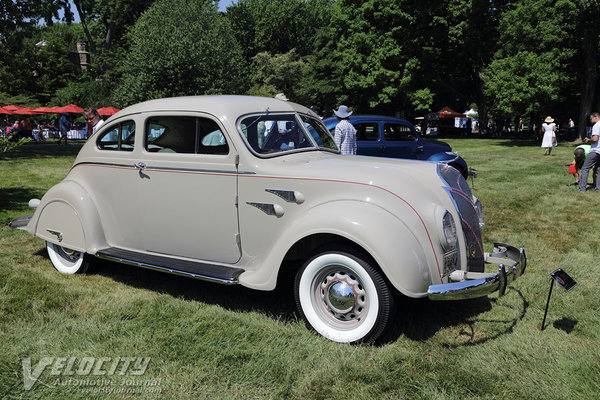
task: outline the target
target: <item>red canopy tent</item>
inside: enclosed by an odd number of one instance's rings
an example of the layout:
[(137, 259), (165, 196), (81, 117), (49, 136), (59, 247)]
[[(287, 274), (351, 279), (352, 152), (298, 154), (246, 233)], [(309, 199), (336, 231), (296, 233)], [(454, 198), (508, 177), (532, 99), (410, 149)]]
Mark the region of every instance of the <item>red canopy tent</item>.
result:
[(47, 107), (41, 107), (31, 110), (37, 113), (51, 113), (53, 112), (51, 108)]
[(22, 108), (23, 107), (21, 107), (14, 105), (8, 105), (3, 107), (5, 109), (14, 112)]
[(445, 106), (445, 107), (438, 111), (439, 118), (462, 118), (466, 117), (465, 114), (458, 113), (447, 106)]
[(37, 111), (34, 109), (28, 107), (24, 107), (14, 113), (18, 114), (27, 115), (39, 114), (43, 114), (43, 112)]
[(62, 111), (61, 112), (62, 107), (56, 106), (52, 107), (49, 108), (50, 111), (48, 112), (53, 113), (61, 113)]
[(97, 111), (100, 115), (105, 116), (109, 116), (114, 114), (120, 110), (114, 107), (104, 107), (106, 108), (101, 108), (97, 109)]
[(14, 112), (10, 110), (5, 108), (6, 107), (0, 107), (0, 114), (14, 114)]
[(72, 104), (69, 104), (69, 105), (62, 107), (58, 108), (60, 109), (60, 113), (64, 112), (71, 113), (81, 113), (83, 112), (83, 108), (77, 106)]

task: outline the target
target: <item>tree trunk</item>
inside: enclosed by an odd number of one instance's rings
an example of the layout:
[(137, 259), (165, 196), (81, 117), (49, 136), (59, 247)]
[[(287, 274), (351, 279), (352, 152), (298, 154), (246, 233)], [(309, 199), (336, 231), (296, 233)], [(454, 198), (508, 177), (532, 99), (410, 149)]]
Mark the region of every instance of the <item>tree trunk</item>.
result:
[(107, 31), (104, 43), (104, 49), (106, 52), (110, 50), (112, 41), (114, 36), (115, 24), (114, 22), (110, 22), (107, 27)]
[[(476, 99), (476, 103), (478, 108), (478, 117), (479, 121), (480, 133), (486, 133), (488, 125), (488, 114), (487, 109), (486, 98), (483, 89), (482, 71), (473, 71), (472, 78), (473, 80)], [(483, 129), (486, 132), (482, 132)]]
[(598, 68), (597, 62), (598, 42), (600, 38), (599, 33), (600, 29), (594, 25), (595, 24), (585, 24), (583, 38), (582, 49), (584, 66), (583, 71), (583, 88), (579, 113), (578, 124), (578, 132), (580, 139), (584, 140), (586, 133), (586, 124), (587, 118), (592, 111), (593, 104), (598, 78), (597, 68)]
[(73, 0), (74, 3), (76, 7), (76, 9), (79, 15), (80, 20), (88, 41), (89, 43), (89, 47), (92, 54), (96, 55), (97, 53), (95, 44), (88, 29), (85, 19), (85, 14), (82, 9), (81, 6), (80, 1), (76, 0)]

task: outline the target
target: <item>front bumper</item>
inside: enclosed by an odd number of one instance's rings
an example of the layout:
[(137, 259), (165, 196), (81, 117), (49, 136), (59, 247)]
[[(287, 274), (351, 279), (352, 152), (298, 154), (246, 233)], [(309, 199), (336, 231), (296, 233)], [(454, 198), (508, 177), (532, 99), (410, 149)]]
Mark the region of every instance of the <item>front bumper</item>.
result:
[(484, 273), (477, 273), (465, 271), (454, 271), (450, 276), (450, 280), (455, 281), (451, 283), (431, 285), (428, 290), (428, 297), (432, 300), (455, 300), (468, 299), (486, 296), (498, 290), (500, 296), (504, 295), (508, 283), (514, 281), (525, 272), (527, 260), (524, 248), (518, 249), (507, 244), (494, 243), (494, 253), (486, 253), (484, 259), (485, 263), (492, 264), (499, 264), (499, 272), (494, 274)]

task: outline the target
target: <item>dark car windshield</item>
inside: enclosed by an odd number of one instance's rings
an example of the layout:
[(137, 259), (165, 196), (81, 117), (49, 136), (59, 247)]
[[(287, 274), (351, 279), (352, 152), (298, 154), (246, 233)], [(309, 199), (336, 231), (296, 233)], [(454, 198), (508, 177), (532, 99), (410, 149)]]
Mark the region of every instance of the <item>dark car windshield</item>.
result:
[(240, 124), (242, 134), (253, 151), (261, 155), (268, 155), (297, 150), (324, 149), (337, 152), (337, 147), (332, 137), (319, 120), (303, 115), (299, 121), (296, 114), (280, 114), (270, 113), (245, 117)]

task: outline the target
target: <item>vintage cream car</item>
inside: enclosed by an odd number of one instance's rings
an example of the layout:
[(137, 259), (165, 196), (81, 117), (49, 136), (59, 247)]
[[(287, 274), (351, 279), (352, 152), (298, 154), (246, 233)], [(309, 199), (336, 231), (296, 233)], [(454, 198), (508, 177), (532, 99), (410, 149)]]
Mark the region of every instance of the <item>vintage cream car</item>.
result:
[[(427, 297), (438, 300), (473, 298), (498, 290), (502, 296), (507, 284), (522, 273), (527, 265), (524, 250), (497, 243), (492, 254), (484, 252), (481, 233), (484, 223), (482, 207), (459, 172), (448, 165), (429, 162), (340, 155), (332, 137), (317, 116), (304, 106), (275, 99), (241, 96), (200, 96), (154, 100), (128, 107), (111, 117), (84, 145), (66, 178), (48, 191), (42, 199), (29, 202), (36, 213), (13, 220), (10, 224), (46, 241), (50, 259), (57, 270), (67, 274), (85, 272), (92, 256), (170, 273), (227, 284), (238, 284), (258, 290), (274, 290), (283, 266), (297, 265), (294, 293), (298, 308), (308, 325), (327, 338), (340, 342), (374, 342), (394, 318), (394, 296)], [(500, 264), (495, 271), (484, 273), (485, 263)]]

